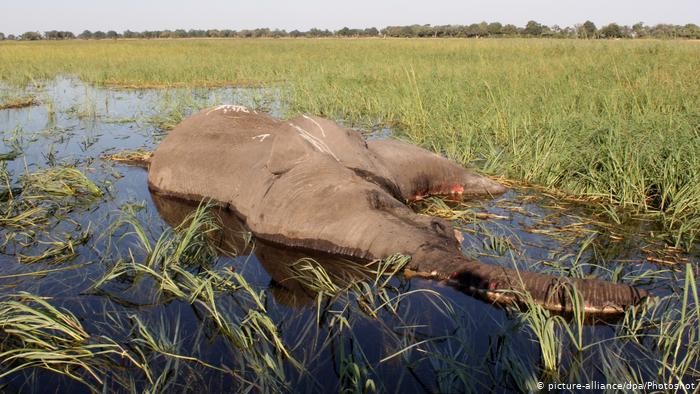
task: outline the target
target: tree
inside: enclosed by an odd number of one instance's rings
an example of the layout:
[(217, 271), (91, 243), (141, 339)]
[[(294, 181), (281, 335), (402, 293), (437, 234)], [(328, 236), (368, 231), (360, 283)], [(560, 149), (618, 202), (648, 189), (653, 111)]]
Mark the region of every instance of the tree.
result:
[(592, 21), (588, 20), (582, 24), (582, 29), (579, 31), (584, 34), (581, 38), (591, 39), (596, 37), (597, 35), (597, 27)]
[(632, 26), (632, 30), (635, 38), (641, 38), (645, 37), (649, 35), (649, 30), (647, 26), (645, 26), (643, 22), (638, 22)]
[(561, 38), (565, 36), (565, 35), (562, 28), (558, 25), (556, 24), (551, 27), (551, 29), (552, 35), (557, 38)]
[(550, 27), (549, 27), (546, 25), (541, 25), (542, 29), (540, 35), (540, 36), (547, 37), (551, 37), (553, 36), (553, 32)]
[(266, 37), (270, 37), (271, 35), (270, 29), (268, 28), (255, 28), (257, 29), (253, 30), (253, 37), (255, 38)]
[(676, 30), (674, 25), (666, 24), (658, 24), (650, 28), (651, 35), (656, 38), (675, 38), (677, 34)]
[(542, 25), (537, 22), (533, 20), (529, 20), (531, 21), (528, 21), (526, 26), (523, 32), (528, 35), (533, 36), (539, 36), (542, 34), (543, 30), (543, 25)]
[(515, 25), (511, 24), (507, 24), (501, 29), (501, 33), (505, 35), (514, 36), (518, 34), (518, 29)]
[(11, 34), (10, 33), (7, 37), (7, 40), (9, 40), (13, 41), (17, 39), (17, 37), (15, 35)]
[(328, 29), (322, 30), (321, 30), (317, 28), (313, 28), (308, 31), (305, 35), (311, 37), (328, 37), (332, 36), (332, 31), (331, 33)]
[(388, 26), (384, 28), (379, 32), (385, 36), (394, 37), (399, 37), (401, 28), (398, 26)]
[(1, 41), (5, 40), (5, 36), (4, 33), (0, 32), (0, 41)]
[[(691, 23), (684, 25), (662, 24), (647, 27), (642, 21), (630, 26), (611, 23), (599, 29), (590, 20), (572, 27), (561, 27), (555, 24), (551, 28), (530, 19), (524, 28), (510, 24), (504, 25), (498, 22), (484, 22), (467, 25), (444, 25), (436, 26), (415, 24), (411, 25), (388, 26), (380, 30), (374, 27), (368, 28), (354, 28), (344, 27), (336, 31), (323, 30), (316, 28), (305, 31), (294, 30), (290, 32), (278, 29), (262, 28), (237, 31), (233, 30), (202, 29), (161, 30), (137, 32), (127, 30), (120, 34), (113, 30), (106, 32), (85, 30), (77, 36), (81, 39), (152, 38), (220, 37), (246, 37), (250, 38), (261, 37), (330, 37), (334, 36), (349, 37), (374, 37), (380, 35), (391, 37), (472, 37), (495, 36), (521, 36), (594, 39), (592, 38), (644, 38), (642, 37), (700, 39), (700, 26)], [(0, 34), (0, 40), (63, 40), (76, 38), (72, 32), (51, 30), (43, 33), (35, 32), (26, 32), (19, 36)]]
[(478, 24), (474, 23), (467, 26), (463, 29), (463, 34), (467, 36), (468, 37), (474, 37), (479, 36), (480, 28)]
[(187, 31), (186, 36), (187, 37), (195, 37), (202, 38), (207, 37), (207, 31), (201, 29), (195, 30), (196, 29), (191, 29)]
[(276, 38), (286, 37), (288, 35), (286, 31), (287, 30), (281, 29), (283, 30), (277, 29), (274, 30), (270, 32), (271, 37)]
[(605, 38), (620, 38), (624, 35), (622, 35), (622, 30), (618, 24), (614, 23), (609, 23), (611, 24), (605, 26), (600, 29), (600, 35)]
[(369, 28), (365, 28), (363, 34), (366, 36), (375, 37), (379, 35), (379, 31), (376, 27), (373, 27)]
[(476, 33), (478, 37), (484, 37), (489, 35), (489, 33), (488, 24), (484, 21), (483, 21), (477, 25), (476, 29)]
[(560, 37), (565, 38), (576, 38), (576, 29), (572, 27), (568, 26), (566, 27), (561, 29), (559, 33)]
[(696, 39), (700, 38), (700, 26), (690, 23), (688, 24), (687, 24), (681, 29), (680, 36), (684, 38), (695, 39)]
[(622, 25), (621, 27), (620, 25), (621, 37), (624, 38), (632, 38), (635, 36), (631, 27), (627, 25)]
[(23, 40), (32, 41), (37, 40), (41, 40), (42, 38), (41, 34), (37, 32), (35, 32), (29, 31), (31, 32), (26, 32), (22, 34), (21, 39)]
[(502, 34), (502, 29), (503, 27), (501, 23), (497, 22), (493, 22), (493, 23), (488, 24), (487, 30), (488, 30), (489, 35), (498, 35)]

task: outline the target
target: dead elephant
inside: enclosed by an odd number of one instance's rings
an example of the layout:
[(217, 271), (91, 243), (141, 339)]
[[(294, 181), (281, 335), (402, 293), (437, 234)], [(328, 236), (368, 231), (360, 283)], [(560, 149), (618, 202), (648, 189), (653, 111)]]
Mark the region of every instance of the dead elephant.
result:
[(148, 179), (150, 189), (156, 193), (194, 201), (213, 199), (232, 210), (258, 238), (278, 244), (366, 260), (384, 258), (395, 253), (411, 255), (408, 269), (438, 280), (446, 280), (470, 293), (493, 302), (503, 303), (522, 302), (528, 295), (547, 309), (566, 312), (572, 309), (571, 288), (575, 287), (584, 300), (585, 311), (591, 314), (619, 314), (628, 306), (639, 303), (648, 293), (644, 290), (604, 281), (563, 278), (531, 272), (521, 272), (472, 260), (462, 254), (450, 224), (442, 220), (416, 214), (405, 203), (431, 195), (493, 195), (505, 192), (503, 186), (423, 149), (395, 140), (365, 141), (360, 133), (319, 117), (303, 116), (288, 120), (279, 120), (240, 106), (225, 105), (204, 110), (185, 120), (168, 135), (152, 156)]

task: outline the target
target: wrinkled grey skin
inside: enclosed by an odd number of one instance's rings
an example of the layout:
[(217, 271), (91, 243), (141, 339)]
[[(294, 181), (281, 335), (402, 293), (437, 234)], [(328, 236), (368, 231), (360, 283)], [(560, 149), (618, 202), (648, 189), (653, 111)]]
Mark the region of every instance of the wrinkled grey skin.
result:
[[(211, 212), (216, 219), (217, 230), (208, 232), (209, 240), (219, 253), (232, 257), (254, 254), (270, 277), (269, 289), (276, 302), (291, 307), (302, 307), (312, 305), (318, 293), (304, 284), (300, 271), (292, 269), (293, 265), (304, 258), (311, 258), (321, 266), (337, 285), (342, 286), (353, 281), (369, 279), (372, 267), (344, 257), (291, 248), (256, 239), (251, 241), (249, 229), (229, 210), (221, 207), (212, 209)], [(177, 227), (193, 214), (199, 206), (199, 203), (164, 196), (154, 193), (152, 199), (161, 217), (173, 227)]]
[(518, 272), (483, 264), (467, 258), (461, 253), (451, 225), (443, 220), (417, 215), (405, 203), (431, 195), (493, 195), (506, 191), (503, 186), (423, 149), (398, 141), (364, 141), (359, 133), (322, 118), (303, 116), (289, 120), (278, 120), (239, 106), (221, 106), (204, 110), (185, 120), (168, 135), (151, 157), (148, 181), (150, 189), (156, 193), (196, 201), (212, 199), (231, 209), (259, 239), (285, 245), (367, 260), (384, 258), (396, 253), (411, 255), (409, 269), (421, 275), (451, 282), (469, 292), (491, 301), (503, 303), (521, 302), (527, 292), (537, 302), (551, 310), (571, 311), (571, 304), (566, 287), (574, 287), (583, 295), (585, 310), (591, 313), (609, 314), (620, 313), (628, 305), (638, 303), (647, 293), (628, 286), (593, 280), (566, 279), (528, 272)]

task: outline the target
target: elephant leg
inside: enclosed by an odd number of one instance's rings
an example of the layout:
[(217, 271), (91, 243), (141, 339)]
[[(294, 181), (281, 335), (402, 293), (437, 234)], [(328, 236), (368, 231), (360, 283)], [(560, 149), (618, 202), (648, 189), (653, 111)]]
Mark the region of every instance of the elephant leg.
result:
[(406, 201), (415, 201), (431, 195), (450, 195), (455, 197), (484, 195), (491, 196), (504, 193), (507, 189), (503, 186), (485, 177), (468, 170), (434, 153), (410, 144), (395, 140), (378, 140), (376, 141), (368, 141), (368, 148), (377, 158), (380, 163), (388, 170), (399, 189), (402, 197)]

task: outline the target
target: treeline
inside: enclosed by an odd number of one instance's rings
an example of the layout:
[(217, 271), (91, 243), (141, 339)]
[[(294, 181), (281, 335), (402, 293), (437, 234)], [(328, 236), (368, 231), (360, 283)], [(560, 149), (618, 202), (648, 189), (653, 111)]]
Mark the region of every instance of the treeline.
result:
[(265, 28), (237, 30), (222, 29), (198, 30), (193, 29), (159, 30), (136, 32), (128, 30), (121, 33), (111, 30), (106, 32), (86, 30), (76, 36), (73, 32), (66, 31), (26, 32), (17, 36), (0, 34), (0, 40), (44, 40), (141, 38), (145, 39), (168, 38), (276, 38), (289, 37), (296, 38), (307, 37), (311, 38), (328, 37), (484, 37), (536, 37), (589, 39), (622, 38), (700, 39), (700, 27), (695, 24), (678, 25), (668, 24), (658, 24), (650, 27), (641, 22), (630, 26), (613, 23), (598, 28), (591, 20), (571, 27), (549, 26), (530, 20), (524, 27), (508, 24), (480, 22), (469, 25), (443, 25), (439, 26), (425, 25), (388, 26), (380, 30), (376, 28), (353, 29), (346, 27), (335, 31), (313, 28), (307, 31), (294, 30), (290, 31)]

